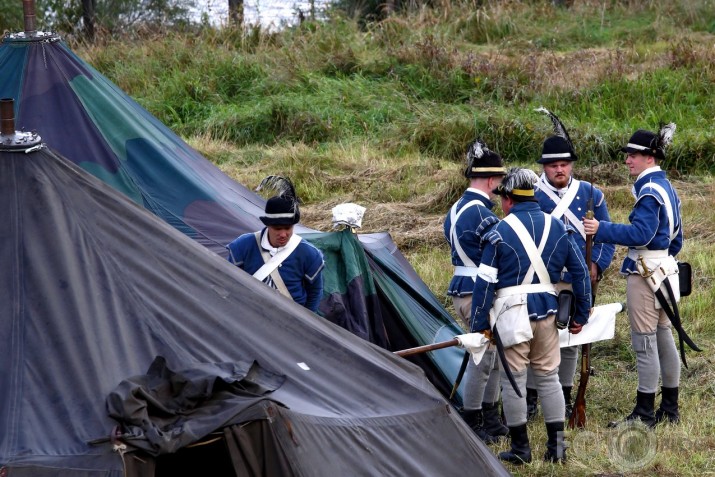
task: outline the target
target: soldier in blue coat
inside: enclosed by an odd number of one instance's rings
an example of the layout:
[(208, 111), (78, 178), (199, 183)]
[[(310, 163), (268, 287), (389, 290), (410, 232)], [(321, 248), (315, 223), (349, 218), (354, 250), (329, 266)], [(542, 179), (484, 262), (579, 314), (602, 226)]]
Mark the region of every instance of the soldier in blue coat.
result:
[(300, 219), (300, 212), (294, 188), (290, 181), (279, 176), (270, 176), (264, 180), (259, 188), (268, 184), (281, 190), (280, 194), (270, 198), (266, 203), (265, 214), (259, 218), (267, 226), (260, 231), (241, 235), (227, 246), (229, 254), (228, 260), (263, 282), (311, 311), (316, 312), (323, 293), (323, 279), (322, 274), (324, 266), (323, 255), (318, 249), (294, 233), (293, 229)]
[[(578, 158), (566, 129), (557, 116), (542, 107), (540, 110), (547, 113), (555, 125), (555, 134), (544, 141), (541, 156), (537, 162), (543, 166), (543, 172), (536, 186), (535, 196), (542, 210), (574, 228), (577, 233), (573, 236), (589, 266), (592, 288), (596, 285), (611, 262), (615, 251), (615, 245), (600, 243), (592, 247), (591, 257), (586, 257), (586, 235), (581, 221), (589, 207), (589, 201), (593, 204), (594, 216), (600, 221), (611, 221), (603, 192), (586, 181), (578, 180), (573, 177), (573, 164)], [(578, 346), (561, 347), (561, 363), (559, 369), (559, 375), (566, 406), (566, 419), (570, 417), (572, 410), (571, 396), (578, 357)], [(533, 385), (530, 372), (527, 382), (527, 405), (530, 418), (535, 416), (537, 408), (537, 392)], [(566, 271), (556, 290), (571, 289), (571, 275)]]
[[(645, 278), (655, 269), (663, 270), (666, 279), (677, 285), (677, 264), (675, 258), (684, 243), (681, 218), (681, 203), (677, 193), (657, 163), (665, 158), (665, 149), (672, 139), (675, 125), (671, 123), (656, 133), (644, 130), (637, 130), (621, 150), (626, 154), (625, 163), (635, 181), (632, 191), (636, 201), (629, 216), (630, 224), (620, 224), (584, 219), (586, 233), (593, 234), (596, 242), (624, 245), (629, 249), (620, 271), (627, 279), (626, 290), (632, 345), (636, 355), (638, 378), (636, 405), (626, 421), (638, 419), (651, 427), (660, 421), (679, 422), (678, 396), (680, 375), (680, 364), (668, 317), (656, 299), (653, 290)], [(662, 401), (659, 409), (655, 411), (655, 396), (660, 378), (662, 382)], [(615, 421), (609, 424), (614, 427), (619, 423)], [(672, 298), (677, 302), (679, 295)]]
[[(480, 140), (476, 140), (467, 151), (467, 166), (463, 173), (469, 181), (469, 186), (458, 201), (452, 206), (444, 222), (444, 234), (451, 248), (451, 259), (454, 266), (454, 274), (446, 294), (452, 297), (456, 314), (465, 326), (469, 326), (473, 290), (481, 255), (481, 236), (499, 221), (493, 212), (492, 191), (500, 183), (506, 172), (502, 159), (496, 152), (492, 151)], [(498, 364), (493, 346), (489, 346), (478, 366), (472, 359), (468, 361), (464, 382), (462, 417), (485, 443), (495, 443), (499, 437), (508, 435), (508, 430), (500, 421), (498, 406), (499, 394), (499, 381)]]
[(527, 431), (527, 415), (525, 395), (527, 367), (531, 365), (538, 391), (542, 399), (542, 407), (548, 438), (544, 460), (551, 462), (562, 462), (566, 459), (563, 438), (565, 405), (558, 375), (560, 359), (558, 331), (555, 322), (558, 304), (555, 285), (560, 281), (564, 267), (570, 272), (576, 301), (576, 311), (570, 331), (577, 334), (587, 322), (591, 306), (591, 286), (585, 261), (573, 237), (573, 230), (557, 219), (542, 211), (534, 196), (534, 186), (539, 177), (530, 169), (512, 168), (495, 192), (500, 195), (502, 208), (507, 216), (484, 235), (484, 246), (473, 293), (472, 332), (482, 332), (490, 339), (498, 332), (499, 338), (496, 342), (503, 345), (507, 362), (522, 397), (518, 396), (505, 371), (501, 371), (503, 407), (511, 437), (511, 450), (499, 454), (499, 459), (516, 464), (531, 462), (531, 451)]

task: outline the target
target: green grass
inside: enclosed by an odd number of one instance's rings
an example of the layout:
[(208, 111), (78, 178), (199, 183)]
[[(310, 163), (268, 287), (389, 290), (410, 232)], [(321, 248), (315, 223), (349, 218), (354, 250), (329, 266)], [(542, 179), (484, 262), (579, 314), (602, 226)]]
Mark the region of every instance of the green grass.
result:
[[(588, 384), (588, 429), (569, 433), (570, 461), (565, 467), (537, 462), (514, 471), (517, 476), (575, 475), (694, 476), (715, 474), (715, 396), (714, 345), (715, 196), (715, 133), (713, 129), (715, 66), (715, 3), (711, 0), (638, 1), (588, 0), (574, 2), (570, 8), (557, 8), (547, 1), (434, 1), (439, 8), (420, 8), (372, 25), (335, 15), (325, 23), (310, 23), (278, 33), (201, 29), (189, 34), (163, 32), (129, 40), (106, 38), (99, 45), (71, 44), (77, 52), (233, 178), (252, 188), (267, 174), (285, 174), (293, 180), (304, 203), (304, 223), (320, 230), (330, 230), (330, 208), (341, 202), (352, 201), (368, 207), (363, 222), (365, 232), (387, 230), (433, 292), (451, 309), (444, 292), (452, 273), (442, 229), (443, 217), (467, 184), (461, 175), (466, 145), (478, 135), (505, 158), (508, 164), (536, 167), (543, 139), (552, 132), (549, 120), (533, 110), (542, 105), (557, 113), (567, 126), (581, 159), (574, 166), (577, 177), (593, 179), (605, 192), (613, 220), (626, 222), (633, 202), (629, 178), (618, 149), (636, 128), (656, 129), (660, 122), (675, 121), (679, 127), (664, 165), (682, 196), (686, 241), (681, 257), (694, 265), (694, 294), (681, 300), (686, 329), (705, 352), (687, 354), (690, 366), (682, 375), (682, 425), (658, 428), (654, 434), (657, 453), (652, 460), (627, 469), (652, 442), (632, 437), (622, 454), (614, 453), (615, 437), (630, 437), (604, 428), (608, 421), (625, 415), (632, 409), (637, 377), (625, 314), (618, 319), (616, 338), (593, 346), (593, 364), (598, 371)], [(625, 252), (621, 247), (599, 290), (599, 303), (625, 301), (625, 281), (616, 273)], [(545, 432), (542, 422), (529, 427), (536, 457), (542, 455)]]

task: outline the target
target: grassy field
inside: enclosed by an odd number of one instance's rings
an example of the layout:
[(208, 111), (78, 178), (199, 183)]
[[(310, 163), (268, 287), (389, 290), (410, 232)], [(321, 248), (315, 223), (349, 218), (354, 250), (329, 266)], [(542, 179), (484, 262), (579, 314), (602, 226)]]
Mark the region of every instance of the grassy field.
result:
[[(237, 181), (254, 188), (263, 176), (276, 173), (292, 178), (304, 203), (304, 223), (328, 231), (332, 206), (350, 200), (368, 208), (363, 222), (365, 232), (388, 230), (425, 282), (450, 307), (444, 293), (451, 274), (448, 249), (442, 234), (443, 217), (467, 184), (461, 175), (466, 145), (480, 136), (512, 164), (536, 168), (542, 140), (552, 132), (549, 120), (533, 110), (542, 105), (557, 113), (568, 128), (580, 157), (575, 173), (604, 189), (614, 221), (626, 221), (631, 207), (630, 180), (618, 149), (636, 128), (657, 129), (661, 122), (674, 122), (679, 126), (664, 166), (682, 194), (686, 242), (680, 257), (694, 266), (694, 293), (680, 303), (686, 329), (705, 352), (688, 354), (689, 368), (682, 371), (680, 426), (661, 426), (653, 433), (607, 430), (604, 424), (631, 411), (637, 379), (626, 316), (619, 317), (615, 339), (594, 345), (592, 363), (598, 372), (589, 383), (587, 430), (569, 433), (570, 461), (565, 467), (538, 462), (512, 471), (518, 476), (629, 475), (701, 476), (715, 474), (715, 375), (713, 366), (715, 334), (713, 276), (715, 268), (715, 186), (711, 178), (715, 167), (715, 94), (715, 1), (574, 1), (568, 9), (543, 1), (435, 1), (433, 8), (418, 8), (370, 26), (335, 14), (324, 23), (307, 22), (297, 28), (272, 34), (256, 28), (240, 31), (202, 29), (191, 32), (154, 32), (124, 39), (106, 39), (94, 45), (73, 43), (72, 48)], [(599, 290), (598, 303), (625, 301), (624, 280), (616, 273), (625, 250), (620, 249)], [(535, 456), (543, 454), (545, 435), (542, 422), (529, 425)]]

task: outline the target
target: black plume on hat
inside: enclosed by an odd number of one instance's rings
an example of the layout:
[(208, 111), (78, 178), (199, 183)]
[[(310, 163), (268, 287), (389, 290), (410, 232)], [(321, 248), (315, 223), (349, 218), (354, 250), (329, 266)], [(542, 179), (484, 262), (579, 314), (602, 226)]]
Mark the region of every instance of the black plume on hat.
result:
[(676, 127), (675, 123), (670, 123), (661, 127), (658, 134), (650, 131), (640, 129), (635, 132), (629, 140), (627, 145), (621, 148), (621, 152), (630, 153), (639, 153), (647, 155), (651, 155), (659, 159), (665, 159), (665, 149), (671, 144)]
[(495, 152), (490, 150), (483, 141), (476, 139), (469, 147), (466, 155), (467, 161), (467, 165), (464, 173), (465, 177), (470, 178), (488, 177), (504, 175), (506, 172), (503, 160), (500, 155)]
[(258, 218), (267, 226), (276, 225), (294, 225), (298, 223), (300, 219), (299, 202), (294, 186), (290, 180), (281, 176), (271, 175), (263, 179), (259, 185), (255, 190), (259, 191), (263, 189), (274, 189), (278, 194), (267, 200), (265, 208), (265, 215)]
[(574, 161), (578, 159), (575, 153), (572, 142), (564, 125), (557, 116), (545, 108), (541, 107), (535, 111), (547, 114), (551, 120), (554, 127), (555, 135), (548, 138), (544, 141), (541, 158), (536, 162), (540, 164), (545, 164), (557, 161)]

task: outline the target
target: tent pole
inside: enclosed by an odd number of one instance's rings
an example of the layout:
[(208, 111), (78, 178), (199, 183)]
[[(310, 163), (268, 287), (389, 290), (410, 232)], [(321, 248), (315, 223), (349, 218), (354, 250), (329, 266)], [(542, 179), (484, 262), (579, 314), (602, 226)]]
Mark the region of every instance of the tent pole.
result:
[(26, 36), (30, 36), (36, 33), (35, 20), (36, 19), (35, 12), (35, 0), (23, 0), (24, 25)]
[(0, 134), (7, 136), (11, 136), (15, 134), (14, 109), (14, 100), (10, 98), (0, 99)]

